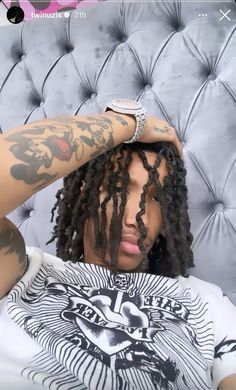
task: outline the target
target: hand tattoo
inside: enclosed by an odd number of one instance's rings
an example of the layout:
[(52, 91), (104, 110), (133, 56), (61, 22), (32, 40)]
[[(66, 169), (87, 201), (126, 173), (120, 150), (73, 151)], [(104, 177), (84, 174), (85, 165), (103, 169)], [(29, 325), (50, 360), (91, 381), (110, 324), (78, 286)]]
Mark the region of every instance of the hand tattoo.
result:
[(171, 130), (170, 129), (169, 127), (165, 126), (162, 128), (156, 127), (155, 125), (154, 130), (160, 133), (167, 134), (169, 134)]

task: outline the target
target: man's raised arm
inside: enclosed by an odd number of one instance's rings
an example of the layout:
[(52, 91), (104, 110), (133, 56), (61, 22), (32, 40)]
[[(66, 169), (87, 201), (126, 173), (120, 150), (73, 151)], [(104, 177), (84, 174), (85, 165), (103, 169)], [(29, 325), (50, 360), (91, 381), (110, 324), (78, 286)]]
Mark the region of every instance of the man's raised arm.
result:
[(0, 219), (13, 210), (33, 194), (58, 179), (70, 173), (95, 157), (113, 148), (124, 141), (132, 137), (134, 133), (136, 124), (134, 116), (121, 114), (110, 111), (106, 113), (88, 116), (64, 116), (37, 121), (8, 131), (0, 136)]
[[(135, 132), (136, 121), (134, 116), (109, 111), (102, 114), (97, 114), (89, 116), (64, 116), (37, 121), (8, 131), (0, 136), (0, 299), (6, 295), (16, 282), (24, 273), (27, 267), (27, 259), (24, 240), (17, 228), (5, 216), (32, 195), (56, 180), (74, 171), (92, 159), (125, 141), (132, 138)], [(174, 128), (169, 126), (167, 122), (148, 115), (144, 131), (138, 140), (143, 143), (166, 141), (174, 143), (182, 157), (182, 147)]]
[(14, 224), (4, 216), (13, 210), (33, 194), (61, 177), (70, 173), (90, 160), (132, 137), (136, 125), (134, 117), (112, 112), (88, 116), (65, 116), (42, 120), (18, 127), (0, 135), (0, 299), (5, 296), (16, 283), (24, 274), (27, 268), (27, 260), (25, 244), (22, 236)]

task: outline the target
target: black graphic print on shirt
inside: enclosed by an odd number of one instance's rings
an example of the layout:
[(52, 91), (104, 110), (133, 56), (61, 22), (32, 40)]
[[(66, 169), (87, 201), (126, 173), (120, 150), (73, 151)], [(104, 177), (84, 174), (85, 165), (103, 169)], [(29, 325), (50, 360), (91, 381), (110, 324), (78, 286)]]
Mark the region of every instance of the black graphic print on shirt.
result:
[(54, 273), (49, 267), (43, 267), (29, 288), (22, 295), (20, 306), (12, 305), (12, 315), (22, 328), (43, 347), (44, 351), (24, 370), (23, 375), (36, 377), (40, 370), (45, 371), (49, 363), (62, 368), (60, 372), (60, 380), (64, 379), (64, 389), (70, 389), (68, 380), (86, 389), (146, 389), (210, 389), (210, 364), (212, 357), (204, 346), (213, 344), (213, 337), (209, 329), (209, 324), (202, 316), (206, 309), (197, 296), (193, 300), (187, 288), (184, 292), (178, 292), (178, 281), (171, 279), (141, 274), (125, 274), (113, 276), (99, 267), (88, 268), (87, 274), (77, 270), (77, 284), (70, 275)]
[(226, 336), (215, 348), (215, 358), (220, 358), (221, 360), (222, 355), (226, 354), (224, 353), (229, 353), (235, 351), (236, 351), (236, 340), (227, 339)]

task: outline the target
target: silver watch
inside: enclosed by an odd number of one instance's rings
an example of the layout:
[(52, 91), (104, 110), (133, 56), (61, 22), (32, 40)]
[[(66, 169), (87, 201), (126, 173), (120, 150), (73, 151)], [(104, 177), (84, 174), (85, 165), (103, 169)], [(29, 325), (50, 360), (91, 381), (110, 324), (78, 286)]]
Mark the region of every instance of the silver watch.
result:
[(126, 141), (123, 142), (126, 143), (131, 143), (136, 142), (140, 138), (143, 133), (146, 124), (147, 118), (147, 112), (145, 108), (138, 102), (133, 100), (125, 99), (115, 99), (108, 103), (105, 108), (103, 112), (105, 112), (109, 109), (116, 112), (125, 114), (134, 115), (136, 120), (136, 128), (134, 134), (132, 138)]

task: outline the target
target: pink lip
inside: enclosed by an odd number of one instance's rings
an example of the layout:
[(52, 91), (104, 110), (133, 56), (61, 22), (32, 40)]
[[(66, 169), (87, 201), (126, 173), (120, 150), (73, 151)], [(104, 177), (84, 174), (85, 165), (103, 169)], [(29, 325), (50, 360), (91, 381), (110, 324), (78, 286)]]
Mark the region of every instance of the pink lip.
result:
[(141, 252), (138, 245), (137, 244), (137, 239), (125, 239), (125, 238), (121, 240), (120, 245), (120, 249), (124, 252), (125, 252), (129, 254), (140, 254)]
[(139, 255), (141, 252), (138, 245), (136, 244), (132, 244), (131, 242), (125, 241), (121, 241), (120, 243), (120, 247), (123, 252), (128, 253), (131, 255)]

